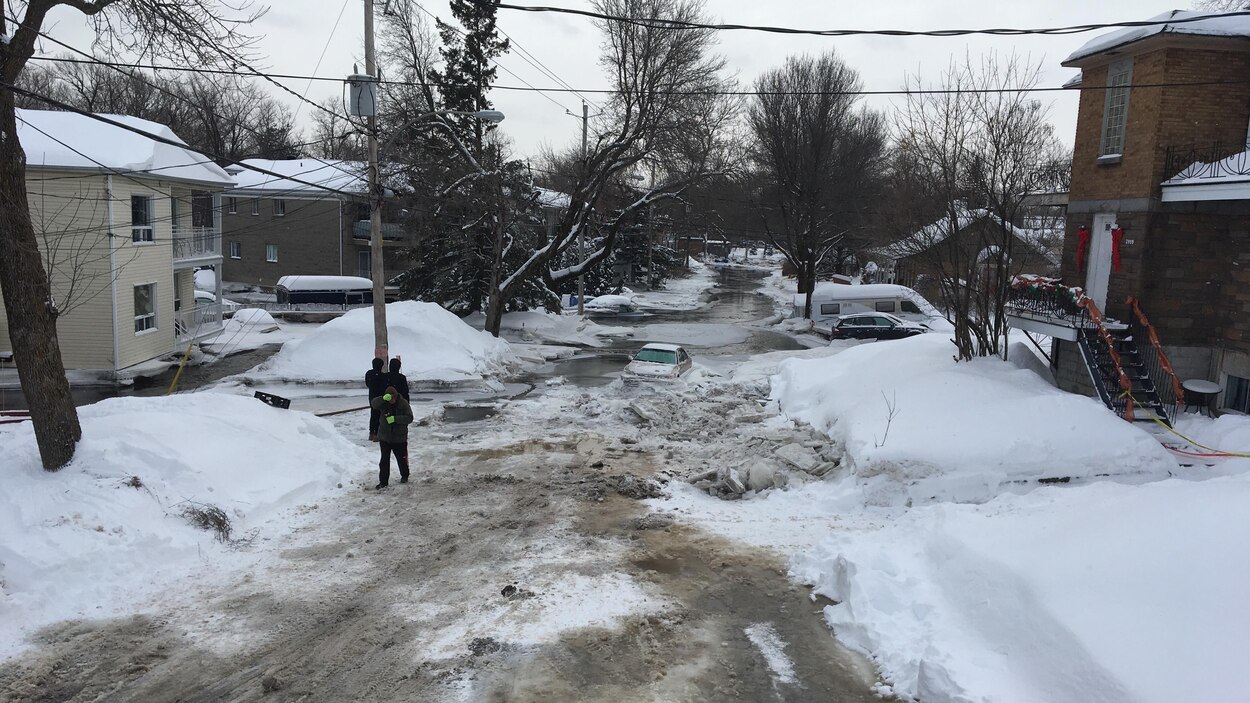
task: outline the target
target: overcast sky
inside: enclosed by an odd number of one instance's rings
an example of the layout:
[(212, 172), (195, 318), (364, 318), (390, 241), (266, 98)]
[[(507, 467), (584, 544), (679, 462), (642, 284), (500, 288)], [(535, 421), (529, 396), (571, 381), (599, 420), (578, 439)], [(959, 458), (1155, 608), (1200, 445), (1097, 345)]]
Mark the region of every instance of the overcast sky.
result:
[[(855, 3), (831, 0), (707, 0), (708, 13), (716, 20), (731, 23), (827, 29), (842, 28), (936, 29), (1002, 27), (1044, 27), (1144, 19), (1187, 4), (1144, 0), (1000, 0), (993, 2), (962, 0), (883, 0)], [(745, 88), (760, 72), (780, 64), (790, 54), (834, 49), (859, 72), (867, 90), (900, 89), (908, 73), (934, 79), (954, 56), (1015, 51), (1043, 64), (1043, 85), (1060, 86), (1076, 73), (1058, 63), (1095, 34), (1043, 37), (989, 37), (921, 38), (865, 37), (823, 38), (738, 31), (721, 33), (719, 49)], [(353, 62), (363, 63), (363, 0), (269, 0), (270, 10), (254, 29), (265, 36), (259, 47), (271, 72), (306, 75), (312, 72), (323, 49), (329, 46), (316, 75), (335, 76), (350, 74)], [(548, 13), (541, 14), (499, 10), (499, 28), (574, 88), (606, 88), (608, 83), (598, 63), (600, 34), (589, 19)], [(564, 146), (579, 136), (579, 120), (565, 115), (565, 109), (580, 113), (580, 99), (565, 93), (540, 94), (495, 90), (490, 97), (507, 118), (501, 127), (513, 139), (517, 156), (535, 155), (542, 144)], [(497, 81), (501, 85), (554, 86), (554, 81), (523, 60), (516, 49), (501, 58)], [(1066, 92), (1038, 94), (1052, 106), (1051, 116), (1059, 137), (1070, 146), (1075, 128), (1076, 94)], [(90, 38), (72, 11), (62, 9), (53, 30), (53, 35), (84, 47)], [(290, 87), (316, 101), (341, 93), (339, 84), (287, 81)], [(589, 8), (589, 0), (517, 0), (518, 4), (542, 4)], [(430, 12), (450, 19), (446, 0), (421, 0)], [(894, 99), (872, 97), (869, 104), (886, 109)], [(310, 106), (300, 109), (300, 122), (306, 124)], [(330, 36), (341, 9), (342, 21)], [(297, 100), (284, 96), (294, 106)]]

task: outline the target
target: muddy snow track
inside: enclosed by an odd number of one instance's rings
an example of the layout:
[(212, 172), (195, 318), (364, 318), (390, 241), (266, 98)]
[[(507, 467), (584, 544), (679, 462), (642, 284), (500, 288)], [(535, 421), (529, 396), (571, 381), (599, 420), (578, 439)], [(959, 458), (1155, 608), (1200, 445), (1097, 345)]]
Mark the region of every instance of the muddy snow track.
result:
[[(413, 439), (414, 482), (377, 493), (365, 489), (375, 479), (365, 466), (355, 492), (314, 510), (317, 520), (305, 531), (249, 548), (273, 552), (260, 566), (225, 583), (197, 585), (169, 595), (141, 616), (119, 620), (70, 622), (47, 628), (27, 653), (0, 666), (0, 700), (9, 701), (596, 701), (872, 701), (873, 670), (834, 641), (806, 591), (787, 582), (783, 566), (772, 554), (722, 540), (649, 512), (633, 497), (647, 493), (657, 466), (681, 461), (682, 444), (672, 445), (663, 453), (619, 443), (634, 428), (603, 423), (577, 428), (558, 420), (586, 399), (570, 397), (546, 419), (508, 413), (471, 425), (422, 427)], [(364, 417), (345, 416), (343, 431), (360, 435)], [(534, 440), (533, 423), (552, 425), (547, 440)]]

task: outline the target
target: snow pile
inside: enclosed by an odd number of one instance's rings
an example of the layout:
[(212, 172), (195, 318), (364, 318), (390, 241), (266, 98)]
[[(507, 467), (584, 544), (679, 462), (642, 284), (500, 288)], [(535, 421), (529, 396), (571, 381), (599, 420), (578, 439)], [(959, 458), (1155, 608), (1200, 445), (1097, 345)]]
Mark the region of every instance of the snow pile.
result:
[(632, 306), (634, 301), (630, 296), (609, 294), (597, 296), (584, 302), (582, 306), (586, 309), (607, 310), (615, 310), (622, 306)]
[[(471, 327), (453, 314), (432, 303), (405, 301), (386, 305), (390, 355), (401, 357), (404, 371), (410, 381), (451, 382), (477, 380), (504, 372), (516, 359), (507, 342)], [(372, 309), (362, 308), (351, 311), (325, 324), (303, 339), (289, 343), (276, 355), (252, 373), (256, 376), (331, 381), (356, 380), (363, 377), (374, 355), (374, 335)]]
[(192, 527), (182, 515), (186, 507), (218, 506), (229, 518), (236, 538), (281, 531), (295, 518), (294, 506), (326, 495), (371, 461), (364, 451), (344, 440), (329, 422), (304, 413), (274, 409), (252, 398), (204, 392), (153, 398), (116, 398), (80, 408), (83, 436), (72, 463), (57, 473), (43, 471), (29, 422), (0, 430), (0, 479), (5, 487), (0, 493), (0, 658), (10, 655), (40, 626), (66, 618), (107, 616), (119, 612), (132, 612), (141, 599), (203, 561), (219, 563), (239, 556), (208, 532)]
[(236, 311), (231, 318), (231, 322), (263, 330), (277, 329), (277, 322), (268, 311), (261, 308), (246, 308)]
[(216, 271), (210, 268), (203, 268), (195, 271), (193, 275), (196, 289), (204, 291), (215, 291), (217, 286), (217, 276)]
[(1031, 702), (1082, 701), (1169, 703), (1180, 700), (1240, 700), (1250, 686), (1250, 673), (1241, 656), (1250, 644), (1250, 606), (1245, 605), (1244, 585), (1250, 578), (1250, 480), (1242, 476), (1192, 482), (1175, 479), (1139, 486), (1104, 483), (1005, 496), (984, 505), (936, 505), (911, 510), (877, 530), (833, 533), (826, 543), (794, 560), (792, 575), (839, 603), (825, 608), (825, 616), (843, 642), (870, 655), (899, 694), (924, 700)]
[[(626, 327), (612, 327), (600, 325), (591, 320), (540, 311), (504, 313), (501, 323), (501, 333), (526, 342), (597, 347), (603, 346), (606, 338), (632, 337), (633, 329)], [(476, 329), (483, 329), (485, 324), (485, 314), (474, 313), (463, 320)]]
[(955, 364), (951, 342), (943, 335), (927, 334), (901, 340), (858, 345), (828, 359), (786, 361), (774, 381), (773, 394), (786, 416), (809, 423), (845, 446), (848, 466), (861, 485), (866, 501), (882, 505), (934, 500), (984, 501), (998, 494), (1006, 483), (1030, 484), (1044, 478), (1077, 478), (1135, 473), (1166, 476), (1177, 464), (1152, 436), (1112, 414), (1096, 400), (1056, 390), (1034, 373), (994, 358)]

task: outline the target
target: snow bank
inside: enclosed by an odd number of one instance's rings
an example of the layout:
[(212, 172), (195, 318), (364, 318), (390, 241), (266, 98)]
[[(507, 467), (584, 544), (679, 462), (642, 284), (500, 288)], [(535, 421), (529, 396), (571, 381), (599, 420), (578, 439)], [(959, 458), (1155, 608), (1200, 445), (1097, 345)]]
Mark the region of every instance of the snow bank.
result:
[(1111, 414), (1096, 400), (1059, 391), (1032, 372), (993, 358), (955, 364), (952, 345), (944, 335), (929, 334), (902, 340), (862, 344), (827, 359), (785, 361), (773, 385), (773, 396), (787, 416), (811, 424), (845, 445), (848, 463), (870, 503), (885, 504), (935, 500), (982, 501), (997, 495), (1005, 484), (1051, 478), (1141, 473), (1166, 476), (1177, 464), (1151, 435)]
[[(501, 323), (501, 332), (508, 333), (527, 342), (540, 342), (550, 344), (562, 344), (599, 347), (604, 345), (604, 338), (631, 337), (635, 331), (631, 328), (600, 325), (591, 320), (541, 311), (504, 313)], [(485, 314), (475, 313), (463, 319), (465, 323), (477, 329), (483, 329), (485, 325)]]
[[(390, 354), (402, 358), (404, 372), (411, 381), (457, 381), (474, 380), (504, 372), (516, 359), (507, 342), (470, 327), (453, 314), (432, 303), (405, 301), (386, 305)], [(373, 310), (361, 307), (327, 323), (301, 340), (289, 343), (269, 361), (257, 368), (252, 375), (331, 381), (355, 380), (363, 377), (374, 355)]]
[(5, 488), (0, 493), (0, 658), (14, 654), (25, 638), (42, 625), (72, 617), (102, 617), (136, 610), (145, 594), (154, 592), (203, 560), (216, 564), (238, 555), (189, 523), (180, 515), (190, 504), (216, 505), (229, 515), (236, 536), (282, 529), (295, 518), (288, 508), (336, 490), (351, 474), (373, 463), (363, 450), (344, 440), (330, 423), (305, 413), (274, 409), (252, 398), (203, 392), (154, 398), (116, 398), (80, 408), (83, 436), (72, 464), (56, 473), (42, 471), (31, 427), (27, 422), (0, 432), (0, 480)]
[(1016, 703), (1075, 701), (1163, 703), (1186, 700), (1237, 700), (1250, 688), (1250, 673), (1242, 657), (1250, 643), (1250, 608), (1244, 599), (1244, 585), (1250, 578), (1250, 480), (1242, 476), (1191, 482), (1175, 479), (1139, 486), (1106, 483), (1005, 496), (984, 505), (939, 505), (912, 510), (878, 530), (835, 533), (825, 544), (795, 559), (792, 574), (839, 604), (825, 608), (825, 616), (843, 642), (872, 656), (897, 693), (927, 701), (998, 701)]

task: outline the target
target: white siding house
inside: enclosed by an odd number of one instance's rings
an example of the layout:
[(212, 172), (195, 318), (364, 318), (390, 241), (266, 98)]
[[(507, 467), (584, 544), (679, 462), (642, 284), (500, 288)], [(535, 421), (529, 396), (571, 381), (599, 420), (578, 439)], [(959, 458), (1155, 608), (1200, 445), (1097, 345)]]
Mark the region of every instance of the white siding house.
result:
[[(155, 358), (184, 350), (194, 341), (220, 333), (223, 324), (219, 290), (217, 304), (195, 305), (193, 273), (197, 266), (221, 266), (220, 191), (234, 184), (229, 175), (205, 156), (186, 147), (168, 145), (77, 113), (18, 110), (18, 134), (27, 157), (27, 190), (32, 219), (52, 285), (54, 301), (60, 311), (56, 327), (66, 368), (117, 373)], [(167, 126), (131, 117), (109, 115), (109, 119), (167, 139), (181, 141)], [(0, 352), (11, 351), (7, 321), (0, 307)]]

